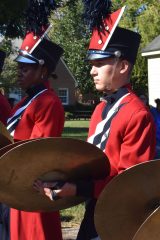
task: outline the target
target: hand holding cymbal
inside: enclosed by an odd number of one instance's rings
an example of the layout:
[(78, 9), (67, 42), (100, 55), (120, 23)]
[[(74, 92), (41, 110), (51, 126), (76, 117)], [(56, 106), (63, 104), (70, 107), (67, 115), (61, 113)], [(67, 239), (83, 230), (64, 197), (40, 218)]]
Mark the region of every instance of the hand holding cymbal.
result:
[(44, 138), (42, 139), (35, 139), (30, 141), (24, 142), (19, 145), (15, 145), (15, 147), (11, 149), (0, 157), (0, 169), (2, 169), (0, 176), (0, 202), (5, 203), (11, 207), (21, 210), (30, 211), (50, 211), (57, 210), (73, 206), (85, 200), (84, 198), (75, 196), (76, 197), (66, 197), (53, 202), (48, 198), (37, 193), (37, 192), (33, 187), (33, 183), (38, 179), (44, 182), (54, 182), (61, 181), (70, 182), (78, 180), (98, 179), (106, 177), (109, 173), (110, 169), (110, 164), (105, 154), (100, 149), (89, 143), (79, 140), (68, 138)]
[(64, 197), (75, 197), (76, 195), (76, 185), (74, 183), (70, 183), (62, 181), (54, 182), (43, 183), (42, 181), (38, 180), (34, 182), (34, 188), (42, 194), (46, 195), (50, 200), (54, 201)]

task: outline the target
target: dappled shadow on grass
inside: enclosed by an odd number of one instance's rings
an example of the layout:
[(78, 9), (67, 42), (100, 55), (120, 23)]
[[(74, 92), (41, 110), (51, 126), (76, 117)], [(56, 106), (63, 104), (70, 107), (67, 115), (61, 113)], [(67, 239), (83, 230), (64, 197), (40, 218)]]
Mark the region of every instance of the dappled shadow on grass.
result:
[(74, 136), (76, 135), (66, 135), (68, 136), (63, 135), (62, 137), (66, 138), (64, 137), (69, 138), (76, 139), (86, 141), (87, 140), (87, 136), (78, 135)]
[(79, 133), (83, 134), (87, 134), (88, 130), (88, 128), (84, 127), (78, 127), (80, 128), (74, 127), (76, 128), (72, 127), (65, 127), (63, 131), (63, 134), (67, 133), (68, 135), (68, 133), (71, 134), (78, 134), (76, 133), (81, 134)]
[(87, 140), (88, 130), (88, 128), (84, 127), (80, 128), (68, 127), (66, 127), (63, 132), (62, 137), (64, 137), (78, 139), (85, 141)]
[(74, 216), (70, 215), (66, 216), (61, 216), (61, 221), (65, 222), (69, 222), (69, 221), (73, 220)]

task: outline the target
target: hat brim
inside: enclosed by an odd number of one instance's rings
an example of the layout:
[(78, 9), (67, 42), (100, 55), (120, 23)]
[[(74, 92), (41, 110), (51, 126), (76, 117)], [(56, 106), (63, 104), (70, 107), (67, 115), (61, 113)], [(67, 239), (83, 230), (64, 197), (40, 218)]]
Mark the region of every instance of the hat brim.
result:
[(108, 58), (115, 57), (115, 52), (103, 51), (89, 50), (87, 54), (87, 56), (86, 60), (92, 61), (93, 60), (107, 59)]
[(98, 54), (92, 54), (88, 55), (86, 60), (90, 61), (95, 60), (105, 59), (113, 57), (115, 57), (115, 55), (111, 54), (104, 55)]
[(16, 57), (15, 61), (21, 63), (33, 64), (37, 64), (37, 62), (28, 58), (21, 55), (20, 55)]

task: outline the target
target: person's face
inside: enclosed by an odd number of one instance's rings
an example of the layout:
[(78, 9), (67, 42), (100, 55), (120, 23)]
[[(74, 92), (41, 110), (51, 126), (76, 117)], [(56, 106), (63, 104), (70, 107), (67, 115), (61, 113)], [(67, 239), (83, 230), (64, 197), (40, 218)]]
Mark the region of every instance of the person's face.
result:
[(27, 90), (29, 88), (42, 82), (43, 82), (42, 77), (42, 67), (39, 65), (34, 64), (18, 63), (18, 77), (17, 81), (19, 85), (23, 90)]
[(94, 60), (90, 61), (92, 68), (90, 72), (90, 73), (93, 78), (96, 89), (101, 92), (111, 93), (113, 92), (123, 85), (123, 83), (121, 79), (121, 70), (123, 70), (122, 67), (122, 62), (120, 59), (114, 58), (107, 58), (109, 59)]

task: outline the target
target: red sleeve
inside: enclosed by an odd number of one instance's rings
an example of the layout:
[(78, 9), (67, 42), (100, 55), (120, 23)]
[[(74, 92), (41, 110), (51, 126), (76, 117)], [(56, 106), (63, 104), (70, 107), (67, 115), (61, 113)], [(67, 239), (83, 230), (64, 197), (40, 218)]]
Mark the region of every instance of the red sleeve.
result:
[(64, 125), (64, 112), (63, 108), (59, 102), (58, 101), (50, 102), (52, 103), (45, 105), (47, 104), (42, 105), (35, 113), (35, 123), (31, 134), (30, 139), (42, 137), (57, 137), (61, 135)]
[(150, 114), (145, 111), (140, 111), (130, 117), (131, 118), (127, 125), (123, 138), (123, 142), (121, 145), (120, 154), (118, 162), (116, 169), (112, 169), (112, 177), (110, 176), (108, 177), (104, 180), (96, 181), (95, 184), (95, 197), (97, 197), (103, 189), (108, 182), (116, 175), (120, 173), (128, 168), (140, 163), (154, 159), (155, 153), (155, 126), (152, 119)]
[(151, 115), (143, 111), (140, 111), (135, 114), (132, 117), (126, 129), (125, 135), (123, 140), (123, 144), (121, 146), (120, 159), (119, 163), (118, 170), (119, 173), (128, 168), (136, 164), (140, 163), (154, 159), (155, 153), (155, 128)]

